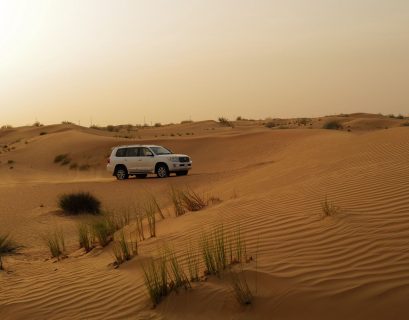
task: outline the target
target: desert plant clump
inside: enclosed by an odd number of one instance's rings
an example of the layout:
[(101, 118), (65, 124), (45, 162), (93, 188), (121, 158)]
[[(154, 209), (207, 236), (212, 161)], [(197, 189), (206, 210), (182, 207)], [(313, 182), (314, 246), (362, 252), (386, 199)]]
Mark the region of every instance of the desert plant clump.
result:
[(174, 188), (176, 187), (171, 187), (170, 193), (170, 197), (174, 210), (176, 218), (177, 217), (182, 215), (188, 211), (197, 211), (201, 210), (207, 206), (209, 202), (204, 199), (205, 198), (191, 189), (187, 188), (185, 190)]
[(129, 243), (128, 241), (127, 241), (123, 230), (121, 230), (119, 234), (119, 239), (115, 241), (114, 245), (113, 246), (113, 253), (115, 257), (115, 265), (118, 266), (123, 263), (127, 261), (132, 259), (132, 257), (138, 254), (138, 251), (137, 240), (132, 240), (132, 237)]
[(87, 213), (96, 215), (101, 213), (100, 207), (101, 203), (97, 198), (88, 192), (76, 192), (78, 193), (63, 194), (59, 199), (59, 206), (65, 213), (70, 214), (74, 214), (74, 215), (83, 213)]
[(218, 120), (221, 125), (229, 127), (234, 127), (233, 123), (228, 120), (227, 118), (223, 117), (219, 117)]
[(400, 125), (403, 126), (408, 127), (409, 126), (409, 122), (405, 122)]
[(199, 256), (196, 251), (195, 252), (191, 244), (189, 245), (187, 252), (187, 262), (190, 280), (190, 281), (194, 282), (199, 281)]
[(336, 120), (332, 120), (325, 123), (322, 128), (324, 129), (335, 130), (339, 130), (343, 129), (343, 127), (341, 123), (338, 121)]
[(38, 121), (37, 121), (32, 125), (36, 127), (40, 127), (45, 126), (43, 124)]
[(156, 219), (155, 215), (157, 211), (157, 207), (155, 203), (152, 199), (149, 199), (145, 204), (144, 209), (146, 218), (147, 218), (150, 235), (152, 237), (156, 237)]
[(277, 126), (277, 124), (272, 121), (267, 121), (269, 122), (265, 123), (265, 127), (269, 128), (273, 128)]
[(51, 254), (52, 259), (53, 258), (57, 258), (59, 260), (64, 255), (65, 249), (65, 241), (64, 234), (62, 230), (63, 229), (57, 229), (55, 230), (47, 233), (43, 235), (43, 240), (47, 246)]
[(177, 291), (178, 289), (183, 287), (185, 289), (191, 288), (190, 282), (178, 260), (173, 250), (168, 249), (167, 254), (169, 264), (170, 272), (172, 277), (171, 288), (169, 289)]
[(330, 217), (335, 215), (339, 213), (340, 211), (340, 207), (336, 206), (333, 202), (330, 202), (325, 196), (325, 200), (321, 203), (321, 206), (323, 217)]
[(68, 158), (69, 160), (69, 155), (67, 154), (60, 154), (56, 156), (55, 155), (54, 162), (55, 163), (61, 163), (67, 160)]
[(203, 197), (201, 196), (197, 193), (190, 189), (185, 190), (187, 191), (182, 192), (182, 201), (184, 208), (188, 211), (197, 211), (201, 210), (207, 206), (207, 204)]
[(170, 291), (168, 284), (168, 270), (167, 268), (166, 257), (163, 256), (156, 260), (151, 260), (146, 264), (142, 265), (144, 276), (145, 285), (153, 305), (153, 307), (157, 306), (163, 298), (167, 296)]
[(95, 220), (91, 225), (93, 235), (98, 242), (102, 247), (104, 247), (109, 244), (112, 240), (112, 236), (115, 230), (114, 230), (112, 225), (109, 220), (105, 217), (101, 217), (101, 218)]
[(174, 211), (176, 217), (183, 215), (186, 211), (183, 205), (183, 200), (182, 202), (183, 195), (182, 191), (172, 186), (170, 192), (170, 196)]
[(92, 250), (94, 242), (94, 238), (92, 230), (89, 224), (85, 223), (80, 223), (78, 226), (79, 243), (80, 247), (80, 248), (84, 248), (84, 249), (87, 253)]
[(12, 241), (9, 235), (1, 234), (0, 235), (0, 270), (4, 270), (3, 265), (3, 259), (2, 261), (3, 256), (11, 254), (16, 253), (20, 247), (21, 246), (17, 245), (13, 240)]
[(237, 273), (233, 272), (231, 272), (230, 277), (230, 283), (233, 291), (235, 295), (236, 299), (240, 305), (248, 305), (252, 304), (253, 299), (253, 295), (246, 278), (244, 272)]

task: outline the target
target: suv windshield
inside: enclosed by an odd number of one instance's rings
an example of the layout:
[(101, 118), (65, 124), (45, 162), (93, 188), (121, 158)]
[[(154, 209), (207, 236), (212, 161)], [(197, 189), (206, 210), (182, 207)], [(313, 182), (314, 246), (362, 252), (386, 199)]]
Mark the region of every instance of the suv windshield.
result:
[(157, 155), (164, 155), (171, 154), (173, 153), (169, 150), (163, 147), (150, 147), (151, 150)]

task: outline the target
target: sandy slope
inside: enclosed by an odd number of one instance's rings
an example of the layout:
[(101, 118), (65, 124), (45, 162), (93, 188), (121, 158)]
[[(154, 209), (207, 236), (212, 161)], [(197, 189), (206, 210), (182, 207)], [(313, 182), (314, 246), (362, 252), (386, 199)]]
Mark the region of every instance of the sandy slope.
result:
[[(404, 319), (409, 317), (409, 307), (406, 302), (409, 294), (409, 166), (409, 128), (403, 127), (375, 130), (394, 120), (359, 114), (341, 120), (358, 127), (351, 132), (341, 131), (298, 129), (290, 130), (268, 130), (258, 124), (208, 130), (206, 126), (214, 123), (189, 124), (194, 136), (173, 138), (160, 136), (146, 141), (164, 144), (178, 152), (191, 154), (195, 167), (189, 176), (165, 179), (133, 179), (123, 182), (116, 182), (103, 171), (104, 158), (111, 146), (130, 141), (74, 127), (55, 126), (54, 133), (41, 136), (32, 135), (28, 144), (16, 144), (16, 149), (0, 155), (0, 232), (10, 232), (15, 239), (26, 246), (20, 255), (7, 258), (6, 263), (9, 273), (0, 273), (0, 319), (209, 319)], [(108, 266), (113, 260), (111, 248), (97, 249), (86, 255), (77, 250), (76, 223), (79, 218), (64, 217), (56, 213), (56, 198), (63, 192), (86, 190), (96, 194), (108, 208), (125, 209), (141, 199), (147, 190), (158, 194), (162, 207), (168, 207), (167, 191), (170, 185), (189, 185), (195, 189), (220, 197), (224, 201), (205, 210), (176, 218), (167, 210), (167, 219), (158, 222), (157, 238), (140, 243), (140, 255), (117, 269)], [(238, 306), (225, 279), (212, 278), (196, 285), (191, 291), (173, 294), (152, 311), (143, 283), (140, 263), (153, 255), (163, 243), (173, 245), (178, 255), (184, 260), (187, 244), (200, 237), (203, 231), (222, 224), (226, 231), (240, 227), (246, 238), (249, 253), (258, 259), (246, 265), (246, 275), (256, 295), (253, 305), (246, 308)], [(48, 254), (39, 235), (54, 226), (64, 227), (71, 257), (60, 262), (44, 261)], [(86, 173), (53, 164), (53, 158), (66, 150), (78, 162), (88, 161), (93, 167)], [(343, 209), (337, 216), (322, 218), (320, 205), (326, 197)], [(0, 144), (11, 134), (16, 136), (28, 134), (17, 128), (14, 132), (0, 138)], [(11, 157), (15, 160), (14, 168), (9, 170), (6, 160)]]

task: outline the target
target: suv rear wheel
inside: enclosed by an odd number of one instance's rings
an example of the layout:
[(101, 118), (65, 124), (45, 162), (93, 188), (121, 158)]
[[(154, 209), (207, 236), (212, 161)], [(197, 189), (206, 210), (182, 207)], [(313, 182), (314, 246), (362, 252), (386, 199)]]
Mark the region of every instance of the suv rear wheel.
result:
[(158, 177), (161, 178), (165, 178), (169, 175), (169, 171), (166, 165), (164, 164), (159, 164), (156, 171)]
[(115, 175), (118, 180), (123, 180), (128, 179), (129, 176), (126, 167), (122, 166), (119, 166), (116, 170)]

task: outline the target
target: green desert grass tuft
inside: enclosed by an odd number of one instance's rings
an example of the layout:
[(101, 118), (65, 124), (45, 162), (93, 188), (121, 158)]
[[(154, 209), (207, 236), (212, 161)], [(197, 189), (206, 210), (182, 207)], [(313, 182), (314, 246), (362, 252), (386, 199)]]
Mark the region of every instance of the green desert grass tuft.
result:
[(65, 213), (70, 214), (74, 214), (74, 215), (83, 213), (96, 214), (102, 213), (100, 208), (101, 202), (94, 196), (88, 192), (79, 192), (75, 193), (64, 194), (59, 197), (59, 206)]
[(0, 270), (3, 270), (3, 264), (2, 257), (6, 255), (12, 254), (17, 252), (20, 247), (21, 246), (17, 245), (13, 240), (12, 241), (9, 235), (0, 234)]
[(138, 254), (138, 249), (137, 242), (136, 238), (135, 240), (130, 239), (130, 242), (127, 241), (123, 230), (121, 230), (119, 234), (119, 239), (114, 243), (113, 248), (113, 253), (115, 257), (115, 264), (118, 266), (123, 263), (129, 260), (134, 256)]
[(238, 273), (232, 272), (231, 271), (230, 278), (230, 283), (235, 295), (236, 300), (237, 300), (240, 305), (248, 305), (252, 304), (253, 299), (253, 295), (251, 290), (248, 284), (245, 274), (242, 271)]
[(53, 231), (51, 231), (43, 235), (43, 240), (47, 246), (51, 254), (52, 259), (53, 258), (57, 258), (59, 260), (62, 255), (63, 257), (65, 250), (65, 241), (64, 234), (62, 230), (63, 229), (56, 229)]
[(325, 200), (321, 203), (321, 206), (323, 217), (330, 217), (335, 215), (339, 213), (340, 211), (340, 207), (336, 206), (333, 202), (330, 202), (325, 196)]
[(186, 256), (187, 256), (187, 262), (190, 280), (190, 281), (194, 282), (199, 281), (199, 257), (197, 251), (193, 249), (192, 245), (191, 244), (188, 248)]
[(159, 304), (162, 299), (167, 296), (169, 292), (168, 281), (168, 271), (166, 262), (166, 258), (163, 256), (156, 260), (151, 259), (147, 264), (142, 265), (144, 276), (145, 285), (148, 291), (151, 300), (154, 307)]
[(79, 243), (80, 247), (80, 248), (84, 248), (86, 252), (88, 252), (92, 250), (94, 241), (94, 238), (92, 230), (89, 224), (87, 223), (82, 222), (78, 224)]
[(115, 231), (110, 221), (107, 217), (102, 217), (98, 219), (95, 219), (91, 224), (91, 226), (93, 235), (98, 242), (102, 247), (104, 247), (109, 244), (109, 243), (112, 239), (112, 236)]
[(179, 262), (173, 250), (168, 249), (167, 253), (166, 254), (169, 260), (170, 269), (172, 277), (172, 287), (176, 292), (179, 288), (183, 288), (182, 287), (186, 289), (191, 288), (190, 282)]

